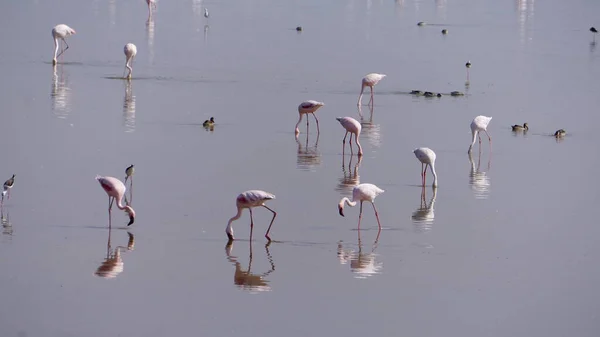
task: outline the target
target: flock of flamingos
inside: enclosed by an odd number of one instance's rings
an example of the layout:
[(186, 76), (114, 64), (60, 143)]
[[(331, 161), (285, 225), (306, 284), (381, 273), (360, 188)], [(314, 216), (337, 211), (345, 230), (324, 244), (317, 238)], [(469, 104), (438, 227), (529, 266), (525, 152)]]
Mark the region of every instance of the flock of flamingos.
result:
[[(236, 199), (237, 214), (228, 220), (226, 228), (226, 234), (231, 243), (234, 239), (232, 223), (240, 218), (244, 209), (248, 209), (250, 214), (250, 240), (252, 240), (253, 223), (252, 208), (263, 207), (272, 212), (273, 216), (265, 234), (267, 240), (271, 241), (269, 234), (277, 213), (265, 204), (269, 200), (275, 199), (275, 195), (261, 190), (249, 190), (239, 194)], [(114, 177), (104, 176), (97, 176), (96, 179), (109, 197), (109, 220), (114, 200), (118, 209), (125, 211), (129, 216), (128, 226), (134, 223), (136, 214), (133, 208), (128, 205), (125, 195), (127, 179), (132, 178), (135, 171), (133, 164), (126, 169), (125, 185), (121, 180)], [(361, 183), (353, 188), (352, 199), (345, 197), (338, 202), (339, 215), (344, 216), (344, 209), (346, 205), (353, 207), (360, 203), (360, 208), (358, 222), (358, 229), (360, 229), (364, 201), (371, 203), (380, 230), (381, 226), (374, 198), (385, 191), (375, 185), (368, 183)], [(426, 172), (429, 167), (433, 178), (432, 188), (438, 188), (438, 178), (435, 169), (436, 154), (432, 149), (425, 147), (414, 149), (413, 153), (422, 165), (421, 177), (423, 188), (426, 184)], [(358, 150), (357, 154), (359, 158), (364, 154), (359, 140), (362, 126), (359, 121), (351, 117), (338, 117), (337, 120), (346, 131), (343, 139), (344, 151), (346, 139), (349, 133), (349, 145), (351, 153), (353, 155), (352, 140), (353, 135)], [(54, 41), (54, 50), (53, 65), (57, 64), (57, 60), (69, 47), (64, 39), (76, 33), (74, 29), (64, 24), (58, 24), (51, 30)], [(307, 100), (298, 106), (299, 119), (295, 127), (296, 137), (300, 133), (299, 126), (306, 114), (307, 133), (309, 124), (308, 114), (312, 114), (315, 119), (318, 133), (319, 133), (319, 123), (315, 113), (325, 103), (312, 100)], [(479, 135), (479, 143), (481, 148), (481, 132), (485, 133), (488, 138), (491, 148), (491, 138), (486, 130), (493, 117), (477, 116), (471, 122), (472, 141), (468, 150), (470, 154)], [(361, 107), (363, 94), (366, 87), (370, 87), (370, 99), (367, 105), (374, 106), (374, 87), (387, 75), (376, 73), (371, 73), (362, 78), (362, 83), (357, 105)], [(129, 72), (123, 77), (129, 81), (132, 77), (132, 64), (137, 52), (136, 46), (132, 43), (127, 43), (124, 48), (126, 59), (125, 69)], [(15, 174), (3, 184), (2, 204), (6, 196), (10, 199), (10, 191), (14, 185)], [(150, 17), (155, 6), (154, 0), (146, 0)], [(512, 126), (513, 131), (527, 130), (528, 126), (526, 122), (523, 126), (517, 125)], [(567, 133), (561, 129), (555, 132), (554, 137), (562, 137)], [(465, 64), (468, 77), (468, 70), (471, 66), (470, 61)], [(203, 15), (208, 18), (209, 14), (206, 8)], [(66, 46), (62, 49), (61, 41)], [(589, 30), (596, 33), (593, 27)], [(210, 122), (214, 123), (212, 117)]]

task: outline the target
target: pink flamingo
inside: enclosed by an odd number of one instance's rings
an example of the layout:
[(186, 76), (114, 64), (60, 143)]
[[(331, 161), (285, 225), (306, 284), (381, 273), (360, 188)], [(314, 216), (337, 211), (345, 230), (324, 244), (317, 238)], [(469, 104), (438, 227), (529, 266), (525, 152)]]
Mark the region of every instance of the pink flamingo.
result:
[(350, 148), (352, 154), (352, 142), (351, 144), (352, 134), (356, 135), (355, 136), (355, 140), (359, 150), (358, 155), (359, 157), (363, 155), (361, 144), (359, 142), (359, 138), (361, 131), (362, 127), (360, 123), (355, 119), (351, 117), (337, 117), (336, 120), (340, 122), (341, 125), (345, 128), (346, 132), (343, 141), (343, 152), (345, 148), (345, 142), (347, 134), (351, 133), (349, 141)]
[(121, 202), (125, 195), (126, 188), (124, 184), (117, 178), (111, 177), (96, 176), (96, 179), (100, 184), (107, 194), (109, 198), (109, 228), (110, 226), (111, 209), (114, 200), (116, 199), (118, 208), (128, 213), (130, 220), (127, 226), (129, 226), (134, 223), (135, 219), (135, 212), (131, 206), (127, 205), (123, 206)]
[(380, 220), (379, 219), (377, 210), (374, 203), (375, 198), (384, 191), (375, 185), (367, 183), (363, 183), (358, 185), (353, 188), (352, 201), (346, 197), (342, 198), (338, 205), (339, 213), (342, 216), (344, 216), (343, 212), (345, 204), (354, 207), (359, 200), (360, 202), (360, 209), (358, 225), (358, 229), (360, 230), (360, 226), (362, 215), (362, 210), (363, 202), (367, 201), (371, 203), (375, 212), (375, 213), (379, 228), (381, 230)]
[(250, 240), (252, 240), (253, 226), (253, 221), (252, 208), (262, 206), (269, 210), (273, 213), (273, 217), (267, 230), (265, 236), (269, 242), (272, 241), (269, 235), (270, 230), (277, 213), (263, 203), (269, 200), (275, 199), (275, 195), (261, 190), (250, 190), (242, 193), (237, 196), (236, 200), (237, 214), (233, 217), (229, 219), (226, 229), (226, 233), (230, 242), (234, 240), (232, 225), (232, 222), (240, 218), (242, 213), (243, 209), (247, 208), (250, 213), (251, 223)]
[(313, 115), (316, 121), (318, 134), (320, 133), (319, 128), (319, 123), (317, 118), (314, 113), (321, 107), (325, 105), (323, 104), (325, 103), (312, 100), (308, 100), (303, 102), (298, 106), (299, 118), (295, 128), (295, 133), (297, 136), (300, 132), (298, 127), (304, 115), (307, 115), (307, 134), (308, 132), (308, 127), (309, 123), (308, 116), (309, 113)]
[(481, 149), (481, 137), (479, 132), (484, 131), (488, 137), (491, 149), (491, 138), (487, 132), (487, 127), (492, 119), (492, 117), (488, 117), (480, 115), (474, 118), (470, 125), (472, 133), (472, 142), (469, 148), (468, 153), (472, 152), (472, 146), (476, 143), (476, 138), (479, 134), (479, 139), (480, 151)]
[(436, 155), (434, 151), (426, 147), (418, 148), (413, 151), (413, 152), (417, 158), (422, 164), (422, 185), (424, 188), (426, 180), (426, 174), (427, 166), (429, 166), (432, 173), (434, 177), (434, 181), (433, 182), (432, 187), (437, 187), (437, 175), (435, 169), (435, 165)]
[[(55, 26), (52, 30), (52, 34), (54, 41), (55, 48), (53, 60), (53, 65), (57, 65), (57, 58), (65, 52), (69, 47), (65, 39), (68, 36), (76, 34), (75, 30), (64, 24), (60, 24)], [(60, 44), (59, 39), (66, 45), (66, 48), (62, 49), (60, 53), (58, 53), (59, 45)]]
[(371, 73), (363, 77), (362, 81), (361, 90), (358, 101), (357, 105), (360, 107), (363, 94), (364, 88), (368, 86), (371, 90), (370, 100), (368, 104), (374, 103), (374, 96), (373, 87), (381, 80), (386, 76), (385, 74)]
[(132, 77), (132, 66), (133, 60), (135, 57), (137, 53), (137, 47), (132, 43), (127, 43), (124, 47), (124, 53), (126, 57), (126, 62), (125, 66), (128, 71), (128, 75), (125, 77), (130, 80)]

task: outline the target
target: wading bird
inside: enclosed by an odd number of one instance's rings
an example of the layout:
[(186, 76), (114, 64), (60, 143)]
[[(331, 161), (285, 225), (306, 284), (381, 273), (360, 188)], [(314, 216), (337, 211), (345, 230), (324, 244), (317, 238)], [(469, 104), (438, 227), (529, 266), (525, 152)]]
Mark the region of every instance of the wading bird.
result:
[(355, 119), (351, 117), (337, 117), (336, 120), (344, 127), (346, 131), (345, 135), (343, 139), (343, 153), (344, 153), (347, 134), (350, 133), (351, 135), (349, 139), (349, 143), (351, 152), (352, 154), (352, 144), (351, 140), (352, 138), (352, 134), (354, 134), (356, 143), (358, 147), (358, 156), (362, 156), (363, 154), (362, 148), (359, 142), (359, 138), (361, 131), (362, 127), (360, 123)]
[(215, 117), (211, 117), (210, 120), (206, 120), (203, 122), (203, 126), (208, 128), (209, 127), (213, 127), (215, 123), (214, 118)]
[(14, 173), (11, 178), (5, 181), (3, 185), (2, 200), (1, 202), (3, 203), (3, 202), (5, 195), (7, 195), (7, 199), (10, 199), (10, 191), (14, 185), (15, 175)]
[(521, 127), (521, 125), (513, 125), (512, 127), (512, 131), (528, 131), (529, 127), (528, 128), (528, 123), (524, 123)]
[(479, 135), (479, 139), (480, 151), (481, 149), (481, 135), (479, 134), (481, 131), (485, 132), (488, 137), (491, 149), (491, 138), (487, 131), (487, 127), (493, 117), (480, 116), (476, 116), (473, 120), (470, 125), (471, 130), (472, 134), (472, 142), (469, 148), (468, 152), (470, 153), (472, 150), (472, 146), (475, 144), (477, 136)]
[(204, 16), (205, 18), (209, 18), (209, 13), (207, 8), (205, 8), (204, 12)]
[(237, 214), (233, 217), (229, 219), (226, 229), (226, 233), (230, 241), (234, 240), (232, 225), (232, 222), (240, 218), (242, 213), (243, 209), (247, 208), (249, 210), (251, 221), (250, 240), (252, 240), (253, 226), (253, 221), (252, 208), (261, 206), (267, 209), (273, 213), (273, 217), (265, 234), (265, 238), (269, 241), (271, 241), (269, 234), (272, 225), (277, 213), (266, 205), (265, 202), (269, 200), (275, 199), (275, 195), (261, 190), (250, 190), (242, 193), (237, 196), (236, 200)]
[(309, 113), (313, 115), (316, 121), (317, 127), (317, 133), (320, 133), (318, 119), (314, 113), (321, 107), (324, 106), (324, 103), (313, 100), (309, 100), (301, 103), (298, 107), (299, 119), (295, 127), (295, 133), (297, 136), (300, 132), (298, 127), (301, 122), (304, 115), (306, 115), (307, 121), (306, 119), (307, 127), (307, 134), (308, 132), (308, 128), (309, 124), (308, 115)]
[(385, 74), (371, 73), (362, 78), (361, 89), (357, 105), (361, 106), (362, 98), (365, 87), (370, 87), (371, 92), (370, 93), (370, 99), (368, 104), (374, 103), (374, 91), (373, 87), (381, 80), (386, 76)]
[(426, 181), (426, 172), (428, 165), (434, 178), (432, 187), (437, 187), (437, 175), (435, 169), (435, 165), (436, 155), (434, 151), (426, 147), (418, 148), (413, 151), (413, 152), (417, 158), (422, 164), (422, 174), (421, 172), (422, 180), (422, 185), (424, 188)]
[(107, 194), (109, 198), (109, 228), (111, 221), (110, 223), (112, 205), (115, 200), (117, 201), (117, 207), (121, 210), (123, 210), (128, 213), (130, 220), (127, 226), (129, 226), (134, 223), (135, 219), (135, 212), (131, 206), (127, 205), (122, 206), (121, 202), (125, 195), (126, 188), (124, 184), (118, 179), (113, 177), (96, 176), (96, 179)]
[(126, 58), (126, 62), (125, 66), (128, 71), (129, 71), (126, 77), (127, 79), (131, 79), (132, 75), (132, 64), (135, 57), (137, 53), (137, 49), (135, 45), (132, 43), (127, 43), (124, 47), (124, 51)]
[[(64, 24), (60, 24), (55, 26), (52, 30), (52, 35), (54, 40), (55, 50), (54, 49), (53, 65), (57, 65), (57, 58), (65, 52), (69, 47), (65, 39), (66, 38), (71, 35), (76, 34), (75, 30)], [(60, 42), (59, 39), (67, 46), (63, 49), (61, 47), (61, 51), (59, 54), (58, 51)]]
[(125, 171), (126, 175), (125, 182), (125, 184), (130, 177), (132, 181), (133, 180), (133, 176), (135, 172), (135, 168), (133, 164), (129, 166), (128, 166)]
[(367, 183), (363, 183), (358, 185), (353, 188), (352, 201), (346, 197), (342, 198), (338, 205), (339, 215), (344, 216), (343, 212), (345, 204), (354, 207), (360, 200), (360, 208), (358, 226), (359, 231), (362, 215), (362, 210), (363, 202), (366, 201), (370, 202), (372, 204), (378, 224), (380, 230), (381, 228), (380, 221), (378, 215), (376, 207), (374, 203), (375, 198), (384, 191), (375, 185)]
[(467, 73), (467, 83), (469, 80), (469, 69), (470, 69), (472, 65), (470, 61), (467, 61), (467, 63), (465, 65)]
[[(554, 133), (555, 138), (556, 137), (557, 138), (564, 137), (566, 135), (566, 131), (564, 129), (560, 129), (558, 130)], [(6, 182), (5, 185), (6, 187)], [(13, 176), (14, 178), (14, 175)]]

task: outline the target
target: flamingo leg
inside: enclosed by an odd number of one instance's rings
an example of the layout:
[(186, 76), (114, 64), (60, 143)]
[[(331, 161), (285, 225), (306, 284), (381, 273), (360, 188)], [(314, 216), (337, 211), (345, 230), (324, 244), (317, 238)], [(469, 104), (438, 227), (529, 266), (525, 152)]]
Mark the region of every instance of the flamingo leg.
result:
[(358, 231), (360, 231), (360, 225), (362, 216), (363, 206), (363, 202), (361, 199), (360, 206), (359, 218), (358, 225)]
[(109, 207), (108, 209), (110, 213), (112, 206), (114, 199), (113, 197), (109, 196)]
[(269, 235), (269, 233), (271, 229), (273, 223), (277, 214), (276, 212), (267, 206), (265, 205), (261, 205), (273, 213), (273, 217), (271, 221), (269, 226), (265, 235), (265, 239), (266, 237), (270, 243), (272, 241)]
[(349, 142), (349, 146), (351, 151), (351, 155), (353, 154), (352, 143), (352, 135), (354, 134), (350, 133)]
[(428, 164), (425, 164), (425, 167), (423, 173), (423, 188), (426, 184), (426, 173), (428, 166)]
[(348, 132), (347, 130), (343, 139), (343, 157), (345, 153), (345, 145), (346, 139)]
[(374, 95), (373, 88), (371, 85), (370, 90), (371, 88), (370, 93), (370, 100), (368, 104), (369, 106), (372, 102), (372, 105), (374, 105)]
[(490, 141), (490, 147), (491, 145), (491, 141), (492, 143), (491, 138), (487, 132), (487, 130), (484, 130), (484, 131), (488, 137), (489, 143)]
[[(317, 129), (317, 133), (320, 134), (319, 126), (319, 122), (318, 119), (314, 113), (312, 113), (312, 114), (316, 121)], [(307, 115), (307, 119), (308, 121), (308, 117)]]
[(424, 165), (424, 163), (422, 163), (422, 168), (420, 173), (421, 173), (422, 182), (422, 186), (426, 185), (425, 184), (424, 175), (425, 170)]
[(379, 219), (377, 210), (375, 205), (374, 202), (371, 202), (372, 205), (375, 213), (378, 224), (379, 230), (381, 230), (380, 220)]
[(306, 122), (307, 128), (307, 132), (306, 130), (308, 136), (309, 130), (309, 119), (307, 114)]
[(251, 225), (250, 223), (251, 228), (250, 235), (250, 241), (252, 241), (253, 227), (253, 219), (252, 208), (248, 208), (250, 213), (251, 221)]
[(65, 39), (61, 39), (62, 41), (66, 46), (63, 50), (62, 45), (61, 43), (61, 51), (57, 56), (57, 57), (61, 55), (69, 48), (68, 44)]

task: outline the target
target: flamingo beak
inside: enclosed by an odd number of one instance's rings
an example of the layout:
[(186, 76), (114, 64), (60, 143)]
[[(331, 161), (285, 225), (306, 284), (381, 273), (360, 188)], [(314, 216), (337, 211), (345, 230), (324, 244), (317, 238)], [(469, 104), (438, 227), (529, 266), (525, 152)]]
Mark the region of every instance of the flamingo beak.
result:
[(343, 211), (343, 207), (339, 206), (338, 205), (339, 213), (343, 218), (344, 216)]
[(135, 216), (134, 214), (130, 214), (129, 219), (130, 217), (130, 220), (128, 224), (126, 225), (129, 226), (133, 224), (135, 220)]

